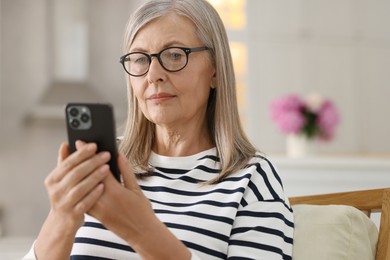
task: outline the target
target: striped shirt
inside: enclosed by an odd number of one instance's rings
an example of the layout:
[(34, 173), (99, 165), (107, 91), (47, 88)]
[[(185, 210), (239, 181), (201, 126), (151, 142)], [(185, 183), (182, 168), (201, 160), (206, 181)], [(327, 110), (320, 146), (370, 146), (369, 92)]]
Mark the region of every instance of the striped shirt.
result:
[[(219, 173), (220, 165), (215, 148), (194, 155), (185, 157), (166, 157), (152, 153), (149, 162), (154, 169), (153, 175), (138, 181), (140, 186), (151, 202), (156, 215), (170, 230), (177, 237), (191, 250), (194, 259), (233, 259), (237, 257), (241, 259), (291, 259), (293, 238), (293, 217), (292, 210), (284, 193), (281, 180), (269, 160), (259, 155), (254, 156), (245, 168), (229, 176), (218, 184), (206, 185), (201, 183), (215, 177)], [(130, 259), (141, 259), (124, 241), (108, 230), (94, 218), (87, 216), (84, 226), (80, 228), (76, 236), (71, 256), (72, 260), (87, 259)]]
[[(138, 181), (141, 188), (151, 202), (156, 215), (169, 229), (172, 233), (186, 245), (192, 254), (192, 259), (292, 259), (293, 230), (294, 226), (292, 210), (284, 193), (282, 183), (275, 169), (268, 159), (258, 154), (251, 159), (246, 167), (226, 178), (218, 184), (206, 185), (202, 182), (212, 179), (218, 175), (220, 167), (219, 159), (216, 155), (216, 149), (214, 148), (194, 155), (185, 157), (166, 157), (152, 153), (149, 162), (154, 169), (153, 175)], [(76, 260), (99, 259), (141, 259), (126, 242), (107, 229), (98, 220), (86, 215), (85, 224), (77, 231), (70, 259)]]

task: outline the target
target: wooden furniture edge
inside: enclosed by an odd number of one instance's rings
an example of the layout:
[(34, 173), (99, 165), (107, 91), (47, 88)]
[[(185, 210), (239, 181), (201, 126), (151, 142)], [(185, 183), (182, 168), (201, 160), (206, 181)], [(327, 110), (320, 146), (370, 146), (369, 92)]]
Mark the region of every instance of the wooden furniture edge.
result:
[(390, 189), (386, 189), (383, 191), (382, 204), (382, 209), (380, 225), (379, 236), (377, 246), (377, 250), (376, 259), (379, 260), (383, 260), (390, 259)]
[(377, 247), (376, 254), (376, 260), (386, 260), (390, 259), (390, 188), (381, 188), (383, 189), (362, 190), (332, 193), (313, 195), (290, 197), (289, 200), (291, 205), (303, 204), (320, 205), (347, 205), (352, 206), (360, 210), (368, 213), (369, 216), (371, 212), (381, 212), (381, 217)]
[[(382, 208), (382, 197), (385, 189), (374, 189), (370, 190), (362, 190), (343, 192), (314, 195), (291, 197), (289, 199), (291, 205), (302, 204), (327, 205), (349, 205), (359, 209), (363, 211), (371, 211), (369, 210), (380, 211)], [(367, 198), (371, 198), (368, 201)], [(390, 187), (388, 190), (390, 191)]]

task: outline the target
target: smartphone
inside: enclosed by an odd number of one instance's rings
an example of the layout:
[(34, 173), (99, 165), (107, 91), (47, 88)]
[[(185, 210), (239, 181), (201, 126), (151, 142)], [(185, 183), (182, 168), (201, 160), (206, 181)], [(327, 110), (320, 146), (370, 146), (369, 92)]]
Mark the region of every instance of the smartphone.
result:
[(70, 153), (76, 152), (75, 141), (80, 140), (86, 142), (93, 142), (97, 144), (97, 152), (104, 151), (110, 152), (111, 156), (109, 163), (110, 169), (116, 179), (120, 182), (120, 176), (117, 164), (117, 156), (118, 156), (116, 139), (115, 122), (113, 114), (113, 109), (111, 104), (95, 103), (68, 103), (65, 108), (67, 130)]

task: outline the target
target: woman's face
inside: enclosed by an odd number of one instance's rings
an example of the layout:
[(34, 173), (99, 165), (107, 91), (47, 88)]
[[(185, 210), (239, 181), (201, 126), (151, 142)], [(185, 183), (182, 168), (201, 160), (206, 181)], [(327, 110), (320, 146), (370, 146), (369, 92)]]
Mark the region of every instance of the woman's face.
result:
[[(188, 59), (188, 63), (185, 68), (177, 72), (169, 72), (164, 69), (155, 57), (153, 57), (148, 73), (140, 77), (134, 77), (130, 76), (130, 83), (144, 115), (151, 121), (160, 126), (178, 127), (195, 123), (201, 124), (205, 122), (205, 116), (210, 89), (213, 85), (215, 71), (212, 65), (208, 50), (189, 54)], [(129, 52), (133, 52), (138, 51), (150, 54), (157, 53), (168, 47), (182, 47), (191, 48), (204, 46), (195, 33), (195, 29), (194, 25), (191, 21), (184, 17), (173, 14), (159, 18), (149, 23), (138, 32), (130, 48)]]

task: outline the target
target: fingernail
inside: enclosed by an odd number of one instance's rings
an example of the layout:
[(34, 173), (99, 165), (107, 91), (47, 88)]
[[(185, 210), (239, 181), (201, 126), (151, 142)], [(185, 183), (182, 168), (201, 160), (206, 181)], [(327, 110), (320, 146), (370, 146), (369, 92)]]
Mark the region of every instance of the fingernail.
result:
[(104, 160), (106, 160), (110, 158), (110, 153), (108, 152), (102, 152), (101, 154), (101, 158)]
[(100, 169), (101, 173), (103, 174), (109, 171), (110, 168), (108, 164), (103, 165)]
[(85, 145), (85, 142), (80, 140), (76, 140), (75, 144), (78, 145)]
[(91, 151), (96, 149), (96, 144), (94, 143), (89, 143), (87, 147), (87, 149)]

